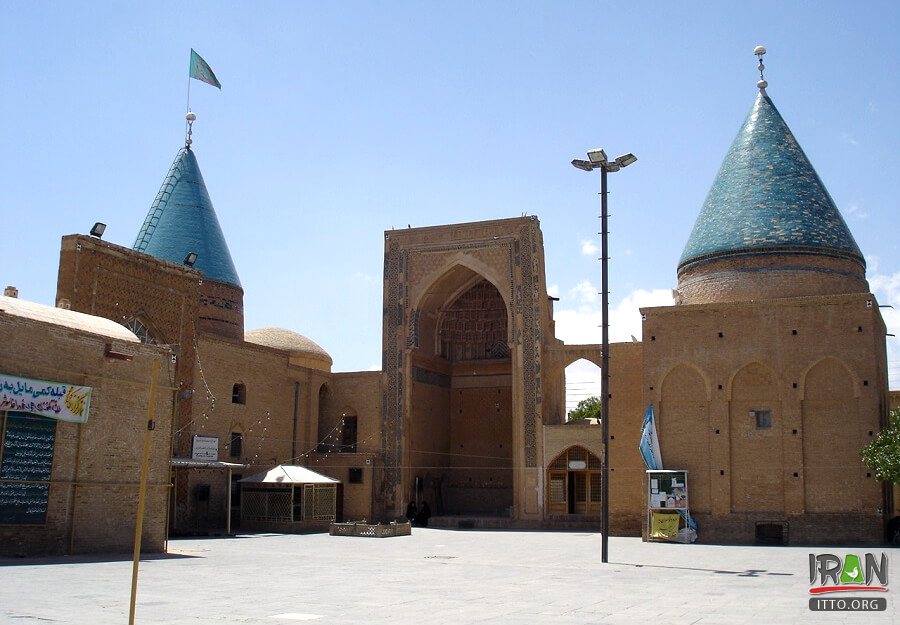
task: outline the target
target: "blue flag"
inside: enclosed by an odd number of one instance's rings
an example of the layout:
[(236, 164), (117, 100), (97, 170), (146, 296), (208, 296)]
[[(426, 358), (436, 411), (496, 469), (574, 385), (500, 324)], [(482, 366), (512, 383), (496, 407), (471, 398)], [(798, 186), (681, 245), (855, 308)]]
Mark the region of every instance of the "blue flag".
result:
[(661, 470), (663, 466), (654, 416), (653, 405), (651, 404), (647, 408), (643, 422), (641, 436), (639, 446), (640, 452), (647, 468), (651, 470)]
[[(651, 470), (663, 470), (663, 466), (656, 425), (654, 415), (653, 406), (652, 404), (647, 407), (642, 425), (642, 430), (639, 445), (639, 450), (647, 468)], [(698, 528), (696, 523), (687, 510), (678, 509), (678, 512), (690, 528), (696, 531)]]

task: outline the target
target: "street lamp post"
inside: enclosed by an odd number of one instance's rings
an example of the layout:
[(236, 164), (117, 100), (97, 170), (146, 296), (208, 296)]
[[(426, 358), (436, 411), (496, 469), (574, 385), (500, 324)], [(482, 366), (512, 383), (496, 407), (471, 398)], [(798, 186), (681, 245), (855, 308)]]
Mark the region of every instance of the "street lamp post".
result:
[(635, 162), (637, 158), (630, 152), (610, 162), (603, 149), (594, 149), (587, 152), (588, 160), (573, 159), (572, 165), (581, 170), (589, 172), (600, 168), (601, 194), (601, 312), (602, 322), (601, 371), (601, 409), (602, 447), (603, 455), (601, 461), (601, 521), (602, 547), (601, 562), (608, 563), (609, 505), (609, 348), (608, 325), (608, 283), (607, 172), (614, 172)]

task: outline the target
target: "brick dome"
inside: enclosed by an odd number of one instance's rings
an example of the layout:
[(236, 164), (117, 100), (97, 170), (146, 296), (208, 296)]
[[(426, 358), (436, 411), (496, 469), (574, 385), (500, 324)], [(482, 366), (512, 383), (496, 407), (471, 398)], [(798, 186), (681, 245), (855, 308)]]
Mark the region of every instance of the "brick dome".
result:
[(319, 345), (307, 337), (287, 329), (274, 327), (267, 327), (246, 332), (244, 338), (246, 342), (257, 344), (291, 353), (292, 359), (302, 359), (306, 361), (306, 365), (318, 369), (330, 370), (333, 361), (330, 355)]

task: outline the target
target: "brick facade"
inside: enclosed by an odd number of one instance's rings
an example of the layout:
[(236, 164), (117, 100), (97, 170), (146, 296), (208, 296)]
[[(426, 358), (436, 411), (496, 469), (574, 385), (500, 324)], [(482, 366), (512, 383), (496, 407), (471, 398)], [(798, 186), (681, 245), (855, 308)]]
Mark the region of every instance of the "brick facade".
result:
[[(16, 376), (93, 387), (87, 423), (56, 422), (46, 522), (40, 525), (0, 525), (0, 556), (125, 552), (132, 549), (136, 524), (143, 444), (147, 428), (147, 409), (151, 384), (151, 364), (154, 359), (162, 363), (158, 376), (154, 420), (155, 428), (151, 433), (148, 482), (142, 537), (142, 551), (161, 552), (165, 547), (169, 485), (168, 474), (172, 428), (172, 393), (174, 377), (167, 349), (118, 340), (49, 322), (27, 319), (0, 311), (0, 357), (3, 373)], [(106, 358), (107, 344), (113, 352), (130, 355), (130, 360)]]
[[(409, 500), (428, 501), (435, 514), (502, 516), (523, 527), (570, 523), (549, 511), (549, 464), (576, 447), (603, 456), (598, 425), (565, 426), (565, 367), (581, 358), (600, 363), (599, 345), (566, 345), (555, 338), (551, 300), (546, 295), (541, 229), (536, 218), (523, 218), (385, 232), (383, 371), (331, 374), (329, 355), (303, 337), (282, 344), (244, 341), (239, 292), (201, 281), (197, 272), (88, 237), (64, 237), (57, 297), (76, 309), (128, 323), (136, 320), (157, 342), (171, 344), (176, 358), (171, 370), (175, 401), (172, 452), (188, 458), (194, 435), (217, 437), (220, 460), (238, 463), (233, 480), (284, 463), (300, 464), (340, 480), (340, 518), (388, 520), (400, 517)], [(743, 274), (733, 259), (706, 263), (704, 271), (680, 275), (681, 305), (644, 309), (643, 342), (610, 345), (610, 527), (613, 534), (636, 535), (646, 519), (645, 469), (637, 446), (646, 405), (655, 405), (666, 468), (688, 468), (692, 511), (700, 523), (702, 540), (754, 541), (758, 524), (783, 526), (789, 542), (819, 541), (823, 530), (856, 542), (878, 540), (885, 500), (880, 486), (859, 462), (858, 450), (880, 429), (888, 407), (883, 321), (859, 271), (834, 272), (841, 259), (812, 258), (805, 274), (780, 273), (769, 256)], [(223, 469), (174, 470), (174, 531), (209, 531), (224, 527), (229, 483)], [(237, 436), (241, 453), (230, 450)]]
[(884, 326), (872, 294), (850, 294), (750, 302), (692, 305), (644, 309), (644, 401), (655, 405), (663, 460), (667, 468), (688, 469), (691, 509), (702, 524), (701, 539), (753, 542), (756, 523), (786, 523), (786, 535), (792, 544), (822, 541), (826, 530), (856, 542), (880, 542), (884, 500), (881, 486), (861, 463), (860, 452), (882, 426), (887, 404)]

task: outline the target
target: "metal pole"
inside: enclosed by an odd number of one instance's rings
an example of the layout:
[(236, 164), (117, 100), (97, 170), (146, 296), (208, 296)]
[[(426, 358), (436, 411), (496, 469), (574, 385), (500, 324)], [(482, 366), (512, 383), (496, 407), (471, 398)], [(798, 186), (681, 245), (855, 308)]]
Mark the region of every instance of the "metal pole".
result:
[(228, 466), (227, 473), (226, 496), (226, 535), (231, 536), (231, 520), (232, 498), (232, 468)]
[(138, 505), (134, 543), (133, 564), (130, 607), (129, 612), (129, 625), (134, 625), (139, 562), (140, 558), (143, 520), (149, 471), (149, 462), (151, 447), (152, 432), (155, 427), (153, 418), (155, 414), (155, 404), (157, 388), (157, 380), (160, 364), (158, 359), (153, 359), (151, 370), (151, 379), (147, 413), (147, 428), (144, 433)]
[(603, 456), (601, 462), (601, 503), (602, 563), (608, 563), (609, 505), (609, 348), (608, 325), (608, 288), (607, 191), (607, 170), (605, 166), (601, 166), (601, 272), (602, 342), (601, 365), (601, 408), (602, 442)]

